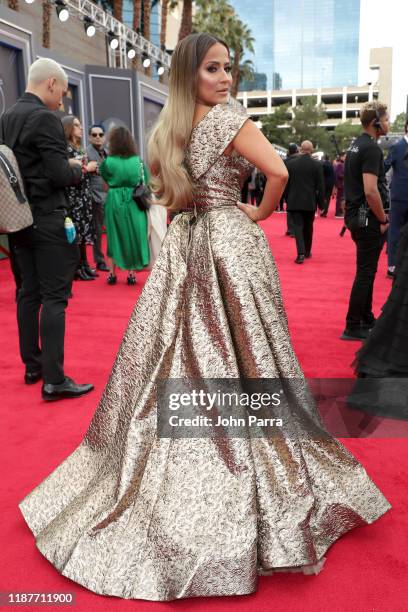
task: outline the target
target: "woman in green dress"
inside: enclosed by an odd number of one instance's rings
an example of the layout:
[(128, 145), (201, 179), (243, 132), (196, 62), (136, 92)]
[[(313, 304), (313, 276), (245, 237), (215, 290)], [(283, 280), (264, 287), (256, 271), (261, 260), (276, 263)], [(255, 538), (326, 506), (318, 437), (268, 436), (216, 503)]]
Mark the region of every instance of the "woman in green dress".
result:
[(144, 180), (147, 184), (149, 180), (148, 172), (140, 158), (137, 154), (136, 145), (131, 134), (126, 127), (116, 127), (111, 130), (108, 137), (109, 156), (104, 160), (99, 169), (100, 174), (109, 187), (108, 195), (105, 205), (105, 222), (107, 234), (107, 254), (109, 259), (110, 273), (107, 280), (108, 284), (113, 284), (117, 283), (116, 266), (129, 271), (127, 282), (131, 286), (137, 282), (133, 271), (145, 268), (149, 263), (148, 228), (147, 213), (139, 208), (132, 198), (133, 188)]

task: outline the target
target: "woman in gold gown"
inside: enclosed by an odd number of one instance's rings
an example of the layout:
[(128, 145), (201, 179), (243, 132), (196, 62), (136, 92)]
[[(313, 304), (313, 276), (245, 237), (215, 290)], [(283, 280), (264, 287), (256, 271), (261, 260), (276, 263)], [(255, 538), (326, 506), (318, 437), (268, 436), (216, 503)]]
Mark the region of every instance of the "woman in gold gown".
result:
[[(355, 458), (338, 441), (328, 438), (247, 436), (240, 438), (165, 438), (157, 436), (157, 383), (164, 379), (226, 379), (257, 378), (303, 379), (303, 375), (291, 343), (275, 263), (264, 234), (256, 222), (270, 215), (279, 202), (287, 177), (286, 169), (273, 148), (243, 111), (226, 104), (232, 77), (227, 45), (207, 34), (195, 34), (181, 41), (173, 54), (168, 101), (149, 144), (153, 184), (162, 203), (180, 209), (169, 228), (160, 253), (133, 312), (102, 397), (81, 444), (49, 476), (25, 497), (19, 506), (42, 554), (64, 575), (99, 594), (162, 601), (188, 597), (247, 594), (257, 590), (257, 575), (283, 571), (318, 572), (330, 545), (353, 527), (372, 523), (391, 507)], [(237, 204), (242, 184), (254, 165), (268, 177), (263, 199), (258, 208)], [(319, 425), (314, 405), (298, 401), (301, 410)]]

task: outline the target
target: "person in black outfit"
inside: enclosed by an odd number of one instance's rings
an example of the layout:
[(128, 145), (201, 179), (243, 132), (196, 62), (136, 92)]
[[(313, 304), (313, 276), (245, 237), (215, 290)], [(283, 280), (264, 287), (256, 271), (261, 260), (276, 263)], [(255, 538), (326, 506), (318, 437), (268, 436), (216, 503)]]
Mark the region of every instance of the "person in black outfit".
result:
[(320, 217), (327, 217), (329, 207), (334, 185), (335, 177), (334, 168), (329, 156), (325, 154), (322, 162), (324, 181), (324, 208), (321, 213)]
[(95, 240), (93, 250), (93, 255), (97, 270), (109, 272), (109, 268), (106, 263), (102, 249), (102, 230), (104, 222), (104, 206), (107, 196), (107, 187), (99, 173), (99, 167), (107, 156), (107, 153), (104, 147), (105, 141), (105, 135), (104, 128), (98, 124), (93, 124), (89, 129), (89, 144), (86, 151), (89, 162), (94, 161), (97, 163), (96, 171), (90, 173), (90, 177), (93, 205), (93, 217), (95, 232)]
[[(296, 143), (289, 143), (286, 157), (284, 161), (286, 167), (288, 166), (288, 162), (295, 156), (299, 155), (298, 147)], [(295, 230), (292, 218), (290, 213), (286, 208), (287, 222), (287, 228), (286, 235), (295, 238)], [(282, 209), (283, 211), (283, 202), (287, 200), (287, 187), (286, 187), (281, 199)]]
[(297, 250), (297, 257), (294, 263), (303, 264), (305, 259), (311, 257), (314, 218), (317, 204), (320, 209), (324, 209), (324, 191), (323, 170), (319, 161), (312, 159), (313, 146), (310, 141), (303, 141), (301, 145), (299, 156), (295, 156), (287, 162), (289, 177), (286, 194), (287, 208), (291, 215), (292, 221), (294, 226)]
[[(389, 130), (389, 117), (386, 105), (376, 102), (371, 102), (364, 105), (360, 113), (360, 118), (364, 131), (352, 144), (346, 155), (344, 180), (345, 188), (345, 223), (356, 245), (356, 276), (352, 287), (346, 319), (346, 327), (341, 337), (344, 340), (362, 340), (366, 338), (375, 321), (372, 310), (373, 290), (379, 257), (385, 241), (388, 224), (389, 195), (385, 175), (383, 153), (376, 141), (380, 135), (386, 135)], [(365, 224), (361, 227), (359, 221), (361, 211), (365, 207), (367, 211)]]
[(380, 315), (362, 347), (357, 353), (353, 365), (358, 378), (351, 393), (348, 398), (348, 405), (374, 416), (385, 417), (404, 420), (408, 420), (408, 258), (408, 222), (401, 230), (396, 260), (395, 277), (391, 291)]
[(75, 242), (70, 244), (64, 231), (64, 221), (67, 214), (67, 204), (64, 193), (65, 188), (80, 181), (82, 174), (81, 164), (75, 160), (68, 161), (64, 133), (60, 119), (52, 112), (58, 109), (64, 92), (67, 88), (67, 76), (60, 66), (51, 59), (41, 58), (30, 67), (26, 92), (1, 118), (0, 132), (5, 143), (14, 151), (25, 185), (27, 195), (32, 209), (34, 222), (32, 226), (16, 233), (13, 237), (18, 261), (22, 276), (22, 287), (18, 295), (17, 312), (21, 356), (25, 367), (25, 383), (32, 384), (43, 378), (42, 395), (45, 400), (55, 400), (64, 397), (76, 397), (91, 390), (93, 385), (79, 385), (64, 375), (63, 363), (64, 357), (65, 312), (74, 274), (78, 261), (78, 247)]

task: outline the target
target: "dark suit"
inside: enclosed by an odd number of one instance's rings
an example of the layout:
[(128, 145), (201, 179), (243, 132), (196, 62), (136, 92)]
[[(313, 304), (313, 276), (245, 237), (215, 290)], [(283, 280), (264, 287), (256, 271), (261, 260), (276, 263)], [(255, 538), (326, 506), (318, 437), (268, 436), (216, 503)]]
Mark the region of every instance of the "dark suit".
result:
[(28, 372), (42, 371), (44, 383), (58, 384), (64, 380), (63, 360), (64, 356), (65, 312), (74, 274), (78, 260), (78, 248), (75, 243), (69, 244), (65, 236), (64, 221), (67, 211), (64, 188), (81, 181), (82, 171), (80, 167), (71, 167), (68, 162), (65, 137), (60, 119), (48, 109), (36, 95), (25, 93), (2, 117), (0, 123), (0, 136), (8, 146), (13, 149), (19, 165), (33, 214), (34, 222), (32, 226), (13, 235), (12, 239), (22, 276), (22, 287), (18, 297), (17, 313), (21, 356)]
[(324, 209), (324, 188), (323, 171), (321, 163), (315, 160), (308, 154), (301, 154), (287, 161), (287, 166), (289, 177), (286, 192), (287, 209), (290, 213), (293, 221), (298, 255), (307, 255), (311, 252), (313, 232), (313, 224), (317, 204), (320, 209)]
[(408, 143), (405, 136), (391, 148), (384, 164), (386, 171), (392, 167), (393, 172), (390, 189), (391, 195), (390, 224), (388, 234), (388, 266), (395, 266), (396, 262), (396, 256), (400, 233), (401, 228), (408, 222)]
[[(102, 252), (102, 228), (104, 220), (104, 206), (107, 196), (107, 192), (104, 188), (104, 182), (98, 171), (94, 173), (90, 173), (90, 183), (92, 195), (92, 200), (93, 208), (92, 213), (95, 236), (95, 241), (93, 247), (93, 255), (95, 263), (98, 264), (105, 263), (104, 256)], [(106, 151), (102, 148), (100, 151), (90, 144), (86, 149), (88, 160), (97, 162), (99, 167), (107, 156)]]
[(329, 160), (325, 160), (322, 164), (324, 180), (325, 196), (324, 194), (325, 204), (323, 212), (325, 214), (327, 214), (334, 185), (335, 177), (333, 165)]

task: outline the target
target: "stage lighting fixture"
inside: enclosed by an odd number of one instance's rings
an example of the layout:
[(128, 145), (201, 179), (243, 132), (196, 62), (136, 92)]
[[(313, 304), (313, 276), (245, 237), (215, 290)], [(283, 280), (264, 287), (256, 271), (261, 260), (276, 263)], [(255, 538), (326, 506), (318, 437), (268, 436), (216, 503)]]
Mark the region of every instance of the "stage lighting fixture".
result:
[(86, 16), (84, 18), (84, 28), (87, 36), (89, 37), (93, 37), (96, 33), (96, 29), (94, 23), (92, 19)]
[(136, 54), (136, 51), (128, 42), (127, 47), (127, 58), (131, 60), (135, 58)]
[(66, 22), (69, 18), (69, 12), (67, 7), (64, 1), (62, 0), (55, 0), (56, 10), (57, 11), (58, 19), (62, 22)]
[(157, 73), (160, 77), (161, 76), (164, 74), (165, 70), (164, 66), (159, 62), (157, 64)]
[(25, 3), (30, 4), (34, 3), (35, 0), (25, 0)]
[(109, 32), (108, 35), (108, 39), (109, 45), (112, 50), (116, 50), (119, 46), (119, 40), (116, 35), (112, 32)]
[(144, 68), (148, 68), (150, 66), (151, 62), (151, 60), (145, 52), (143, 55), (143, 61), (142, 63)]

